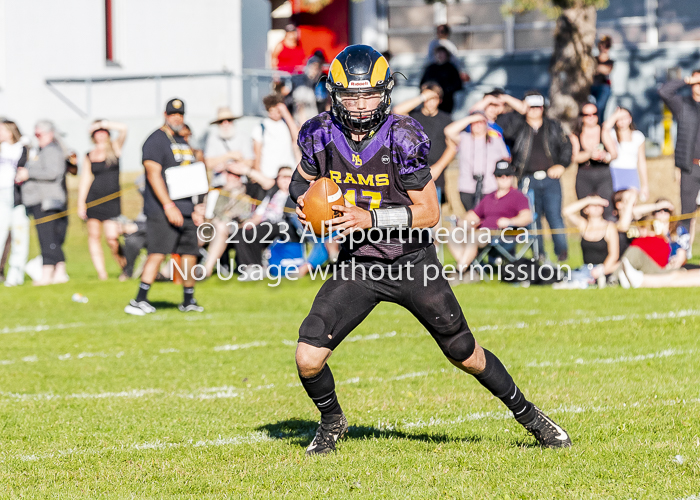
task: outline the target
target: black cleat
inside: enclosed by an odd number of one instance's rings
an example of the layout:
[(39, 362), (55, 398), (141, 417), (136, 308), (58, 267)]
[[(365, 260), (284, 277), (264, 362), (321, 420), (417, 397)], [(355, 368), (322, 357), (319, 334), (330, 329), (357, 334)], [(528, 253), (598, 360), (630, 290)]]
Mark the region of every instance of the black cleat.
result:
[(336, 420), (329, 424), (325, 424), (321, 423), (312, 442), (306, 451), (307, 456), (327, 454), (336, 451), (336, 442), (345, 435), (348, 429), (348, 424), (344, 415), (340, 414)]
[(196, 301), (192, 300), (187, 306), (184, 302), (178, 306), (179, 311), (184, 312), (203, 312), (204, 310), (203, 306), (198, 305)]
[(529, 432), (535, 437), (541, 446), (549, 448), (563, 448), (572, 446), (571, 440), (567, 432), (565, 431), (547, 416), (537, 407), (533, 405), (533, 409), (535, 413), (534, 420), (526, 424), (521, 423), (525, 428)]

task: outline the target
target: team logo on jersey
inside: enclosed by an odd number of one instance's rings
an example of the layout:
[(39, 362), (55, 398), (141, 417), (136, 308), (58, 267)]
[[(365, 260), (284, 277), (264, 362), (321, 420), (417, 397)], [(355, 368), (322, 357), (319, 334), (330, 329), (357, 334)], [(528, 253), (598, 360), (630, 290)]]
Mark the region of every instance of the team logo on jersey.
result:
[(388, 186), (390, 183), (388, 174), (369, 174), (365, 175), (357, 173), (345, 172), (345, 173), (338, 171), (330, 170), (330, 178), (337, 184), (351, 184), (369, 186), (378, 186), (376, 187)]
[(389, 164), (390, 160), (389, 156), (387, 155), (383, 155), (381, 159), (383, 164)]
[(359, 154), (353, 154), (352, 157), (352, 161), (355, 166), (359, 166), (358, 167), (363, 165), (362, 159), (360, 158)]

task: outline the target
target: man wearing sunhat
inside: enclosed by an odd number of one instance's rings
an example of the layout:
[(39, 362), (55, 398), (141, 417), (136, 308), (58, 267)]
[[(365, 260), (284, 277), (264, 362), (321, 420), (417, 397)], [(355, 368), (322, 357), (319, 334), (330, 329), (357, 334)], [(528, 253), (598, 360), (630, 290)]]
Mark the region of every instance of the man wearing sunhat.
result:
[(217, 129), (208, 136), (204, 151), (204, 161), (207, 169), (213, 172), (212, 187), (221, 187), (226, 183), (225, 172), (228, 166), (234, 163), (243, 163), (249, 167), (253, 167), (253, 160), (254, 156), (250, 139), (246, 140), (240, 132), (236, 130), (235, 121), (241, 117), (233, 114), (229, 107), (219, 107), (216, 119), (212, 121), (210, 125), (217, 125)]
[(184, 301), (178, 308), (183, 312), (202, 312), (203, 308), (194, 300), (194, 288), (195, 280), (191, 270), (196, 263), (198, 248), (197, 232), (193, 214), (196, 219), (194, 200), (190, 197), (172, 200), (170, 196), (165, 173), (168, 169), (195, 162), (194, 151), (180, 134), (184, 126), (185, 103), (180, 99), (172, 99), (166, 105), (164, 115), (165, 123), (148, 137), (143, 146), (142, 159), (146, 174), (146, 185), (144, 195), (144, 213), (147, 218), (147, 243), (148, 257), (142, 273), (137, 297), (126, 306), (125, 313), (133, 315), (142, 316), (156, 311), (147, 298), (148, 292), (166, 255), (177, 254), (181, 256), (181, 268), (189, 270), (183, 283), (184, 289)]

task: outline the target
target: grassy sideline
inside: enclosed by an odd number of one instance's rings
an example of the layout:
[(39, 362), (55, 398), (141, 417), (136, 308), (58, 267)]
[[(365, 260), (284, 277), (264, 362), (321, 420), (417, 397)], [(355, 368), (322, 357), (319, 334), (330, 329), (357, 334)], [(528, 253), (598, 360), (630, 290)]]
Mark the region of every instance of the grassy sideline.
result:
[[(303, 453), (316, 427), (317, 413), (299, 386), (293, 360), (296, 332), (320, 284), (307, 280), (271, 288), (262, 283), (207, 281), (197, 288), (196, 297), (207, 309), (202, 315), (182, 315), (174, 307), (181, 299), (181, 287), (157, 283), (150, 296), (160, 310), (149, 318), (131, 318), (121, 311), (136, 289), (136, 283), (97, 282), (87, 253), (84, 225), (72, 219), (66, 250), (71, 282), (47, 288), (0, 288), (0, 301), (4, 304), (0, 324), (0, 498), (567, 498), (700, 498), (700, 392), (697, 365), (700, 312), (698, 290), (621, 290), (556, 291), (549, 288), (519, 288), (498, 284), (463, 285), (454, 289), (479, 342), (501, 357), (526, 395), (570, 432), (575, 447), (561, 451), (542, 450), (481, 386), (449, 365), (417, 321), (394, 305), (381, 305), (334, 354), (331, 363), (352, 431), (335, 456), (307, 459)], [(89, 304), (71, 302), (75, 291), (88, 296)], [(112, 277), (117, 274), (114, 262), (108, 262)]]

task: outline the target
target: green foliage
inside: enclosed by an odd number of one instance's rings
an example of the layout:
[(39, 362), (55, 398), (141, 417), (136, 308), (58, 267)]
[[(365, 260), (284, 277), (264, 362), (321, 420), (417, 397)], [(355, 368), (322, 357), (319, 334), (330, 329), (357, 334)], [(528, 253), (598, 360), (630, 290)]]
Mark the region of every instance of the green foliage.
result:
[[(397, 306), (381, 304), (330, 358), (341, 402), (353, 427), (335, 456), (309, 459), (303, 455), (319, 416), (299, 385), (293, 359), (297, 332), (319, 286), (308, 279), (271, 288), (262, 283), (224, 282), (214, 278), (197, 287), (196, 295), (207, 311), (187, 316), (168, 306), (182, 300), (181, 287), (157, 283), (150, 293), (160, 310), (144, 318), (127, 317), (121, 309), (136, 292), (137, 282), (98, 282), (91, 267), (83, 226), (72, 219), (67, 251), (71, 282), (51, 287), (0, 288), (3, 309), (0, 327), (0, 496), (4, 498), (538, 498), (691, 498), (698, 493), (700, 465), (697, 376), (697, 334), (700, 324), (696, 309), (681, 315), (652, 316), (697, 304), (698, 290), (606, 290), (561, 291), (494, 284), (456, 286), (455, 291), (479, 342), (500, 356), (523, 391), (573, 435), (574, 449), (561, 451), (541, 450), (495, 399), (470, 377), (451, 367), (414, 317)], [(76, 291), (89, 297), (88, 304), (70, 302)]]

